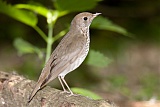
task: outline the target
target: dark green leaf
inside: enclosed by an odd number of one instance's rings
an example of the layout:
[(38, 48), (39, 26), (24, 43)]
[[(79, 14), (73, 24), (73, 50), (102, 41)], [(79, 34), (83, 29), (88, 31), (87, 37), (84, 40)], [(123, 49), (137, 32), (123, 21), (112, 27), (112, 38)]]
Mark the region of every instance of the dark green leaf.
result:
[(113, 31), (124, 35), (128, 35), (128, 31), (127, 33), (126, 29), (123, 28), (116, 24), (115, 24), (108, 19), (101, 16), (98, 16), (97, 19), (96, 17), (92, 23), (91, 27), (94, 28), (98, 29), (107, 30)]
[(17, 49), (19, 54), (21, 55), (31, 53), (37, 53), (40, 58), (42, 58), (43, 55), (40, 49), (34, 46), (28, 42), (20, 38), (18, 38), (14, 40), (14, 45), (16, 49)]
[(18, 4), (14, 6), (17, 8), (23, 9), (27, 9), (35, 12), (45, 17), (47, 17), (47, 15), (50, 10), (49, 10), (46, 8), (42, 6), (38, 5), (24, 4)]
[(38, 20), (35, 14), (32, 13), (34, 12), (30, 12), (25, 10), (20, 10), (11, 5), (7, 4), (4, 2), (3, 2), (0, 0), (0, 12), (5, 14), (17, 20), (30, 26), (35, 26), (36, 25)]
[(90, 49), (89, 54), (87, 60), (87, 64), (98, 67), (104, 67), (108, 65), (112, 60), (108, 58), (101, 53), (97, 51), (91, 50)]
[(56, 0), (54, 3), (54, 4), (56, 8), (57, 9), (61, 11), (71, 11), (69, 12), (73, 11), (71, 12), (76, 11), (84, 11), (89, 10), (95, 7), (98, 1), (101, 1), (99, 0)]
[(26, 41), (22, 40), (24, 39), (18, 38), (14, 40), (14, 45), (16, 49), (17, 49), (20, 54), (33, 53), (34, 53), (34, 49), (33, 45), (32, 45)]

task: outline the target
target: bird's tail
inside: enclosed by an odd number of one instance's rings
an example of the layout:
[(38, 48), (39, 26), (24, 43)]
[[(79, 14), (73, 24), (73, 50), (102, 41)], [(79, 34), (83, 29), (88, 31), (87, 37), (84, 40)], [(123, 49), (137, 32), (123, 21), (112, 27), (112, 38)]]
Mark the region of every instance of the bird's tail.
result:
[[(47, 75), (43, 75), (43, 73), (42, 73), (37, 83), (36, 84), (36, 85), (31, 94), (29, 97), (28, 103), (29, 102), (30, 102), (38, 91), (40, 89), (46, 86), (46, 84), (47, 84), (53, 79), (57, 78), (56, 77), (54, 74), (54, 77), (53, 75), (51, 80), (51, 74), (50, 73), (47, 78)], [(45, 78), (42, 77), (45, 76)]]
[(41, 84), (42, 83), (38, 82), (32, 92), (29, 97), (28, 104), (30, 102), (37, 92), (41, 87)]

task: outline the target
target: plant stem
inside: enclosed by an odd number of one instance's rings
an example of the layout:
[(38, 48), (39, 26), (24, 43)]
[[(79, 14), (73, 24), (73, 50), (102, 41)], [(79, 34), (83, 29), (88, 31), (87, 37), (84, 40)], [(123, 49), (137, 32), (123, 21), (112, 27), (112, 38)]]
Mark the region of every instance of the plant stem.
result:
[(53, 28), (55, 24), (56, 20), (57, 22), (59, 12), (57, 11), (53, 11), (55, 12), (50, 11), (47, 15), (48, 30), (48, 34), (47, 43), (46, 55), (45, 62), (47, 62), (51, 54), (52, 45), (54, 41), (52, 35), (53, 37)]
[(68, 28), (64, 30), (63, 30), (56, 35), (54, 36), (53, 41), (53, 42), (57, 40), (63, 36), (65, 35), (68, 30)]
[(38, 32), (43, 39), (47, 42), (47, 37), (45, 33), (37, 26), (32, 27)]
[(51, 54), (52, 45), (53, 41), (52, 40), (53, 30), (53, 26), (54, 24), (53, 23), (49, 23), (48, 26), (48, 33), (47, 44), (46, 55), (45, 62), (47, 62)]

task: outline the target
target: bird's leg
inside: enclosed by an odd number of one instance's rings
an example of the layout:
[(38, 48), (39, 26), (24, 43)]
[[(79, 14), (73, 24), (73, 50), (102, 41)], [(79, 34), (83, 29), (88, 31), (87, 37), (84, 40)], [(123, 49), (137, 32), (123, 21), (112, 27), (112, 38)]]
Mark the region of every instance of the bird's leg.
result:
[(68, 91), (66, 90), (63, 83), (61, 79), (61, 76), (58, 76), (58, 78), (62, 87), (65, 93), (66, 92)]
[(68, 89), (70, 93), (70, 95), (75, 95), (73, 93), (66, 82), (63, 75), (62, 77), (61, 75), (61, 78), (64, 83)]

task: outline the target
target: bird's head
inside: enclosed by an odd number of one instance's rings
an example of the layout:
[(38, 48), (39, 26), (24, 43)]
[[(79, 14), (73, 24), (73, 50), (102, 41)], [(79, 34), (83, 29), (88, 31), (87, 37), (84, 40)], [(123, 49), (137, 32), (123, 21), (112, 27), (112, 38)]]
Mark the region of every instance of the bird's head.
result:
[(76, 29), (81, 30), (88, 29), (90, 25), (94, 18), (100, 14), (102, 13), (97, 13), (93, 14), (88, 12), (83, 12), (81, 13), (80, 13), (74, 17), (74, 18), (71, 23), (71, 29), (78, 30)]

